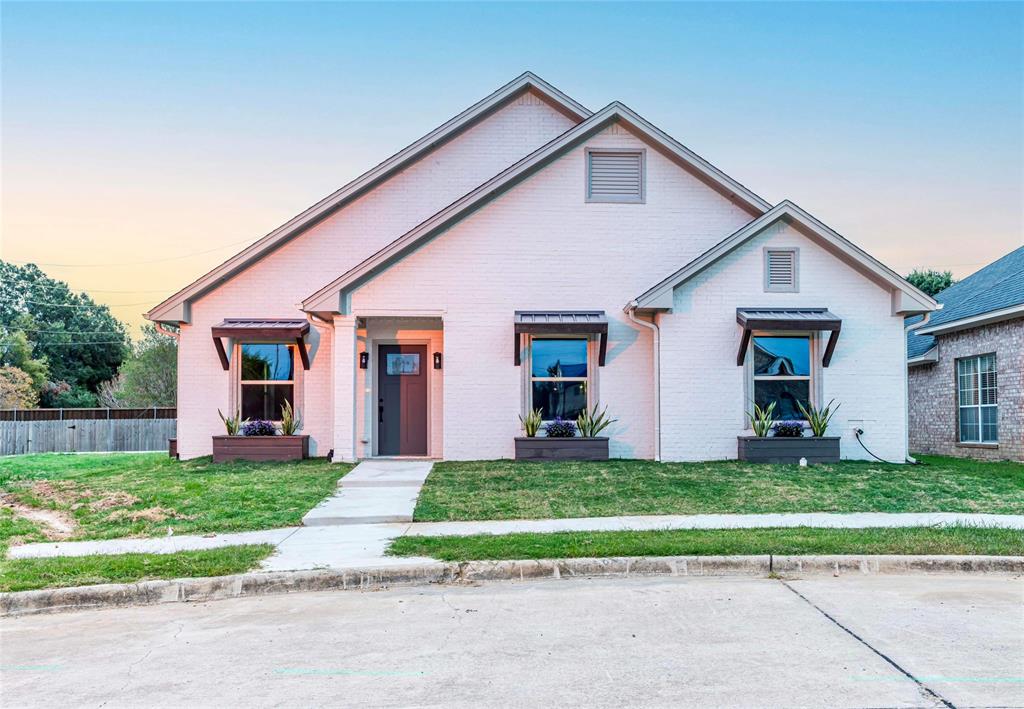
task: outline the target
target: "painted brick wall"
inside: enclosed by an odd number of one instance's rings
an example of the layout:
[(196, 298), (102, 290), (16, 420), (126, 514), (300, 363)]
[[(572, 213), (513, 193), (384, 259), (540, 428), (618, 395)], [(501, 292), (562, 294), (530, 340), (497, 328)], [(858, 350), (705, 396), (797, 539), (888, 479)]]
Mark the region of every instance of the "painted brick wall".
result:
[[(910, 447), (913, 452), (988, 459), (1008, 459), (1024, 461), (1024, 318), (936, 337), (939, 361), (933, 364), (909, 368), (910, 414)], [(977, 447), (958, 445), (957, 416), (956, 358), (996, 352), (999, 413), (999, 442), (996, 448)]]
[[(744, 412), (748, 392), (745, 367), (735, 365), (742, 330), (736, 323), (736, 307), (826, 307), (842, 319), (842, 332), (830, 366), (820, 370), (821, 401), (836, 400), (841, 406), (828, 433), (841, 436), (841, 455), (845, 458), (868, 458), (851, 433), (856, 426), (865, 429), (865, 442), (879, 457), (902, 462), (906, 455), (904, 338), (902, 317), (891, 317), (890, 292), (873, 283), (788, 225), (775, 224), (695, 278), (675, 290), (673, 312), (661, 317), (662, 404), (663, 460), (699, 460), (736, 458), (738, 435), (748, 434)], [(763, 282), (763, 247), (770, 246), (799, 248), (799, 293), (765, 293)], [(828, 337), (820, 338), (820, 354)]]
[(589, 204), (584, 201), (585, 147), (642, 148), (646, 145), (628, 132), (613, 126), (564, 156), (458, 224), (354, 293), (353, 312), (379, 309), (442, 310), (445, 357), (444, 380), (444, 456), (447, 460), (511, 457), (523, 404), (525, 367), (513, 366), (512, 335), (514, 309), (604, 309), (611, 321), (607, 365), (599, 371), (598, 396), (619, 421), (611, 429), (613, 456), (645, 458), (654, 455), (651, 332), (628, 321), (622, 309), (630, 300), (750, 220), (751, 216), (654, 150), (647, 150), (647, 198), (645, 204)]
[[(229, 411), (230, 379), (220, 367), (210, 335), (210, 327), (226, 317), (256, 317), (283, 318), (301, 316), (298, 305), (300, 301), (435, 212), (573, 125), (572, 121), (532, 93), (523, 96), (318, 225), (193, 304), (191, 325), (183, 326), (179, 350), (178, 449), (184, 459), (211, 453), (211, 435), (223, 429), (216, 410)], [(315, 454), (324, 455), (333, 443), (332, 334), (325, 328), (303, 387), (305, 431), (312, 435)]]

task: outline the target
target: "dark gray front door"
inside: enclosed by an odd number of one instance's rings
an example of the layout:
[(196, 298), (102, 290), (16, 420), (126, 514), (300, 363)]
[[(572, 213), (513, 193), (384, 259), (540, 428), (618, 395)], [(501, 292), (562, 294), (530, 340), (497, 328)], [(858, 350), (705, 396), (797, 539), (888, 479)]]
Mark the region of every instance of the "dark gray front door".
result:
[(378, 444), (378, 455), (427, 455), (427, 393), (428, 369), (427, 349), (425, 345), (400, 345), (382, 345), (378, 347), (378, 410), (377, 414)]

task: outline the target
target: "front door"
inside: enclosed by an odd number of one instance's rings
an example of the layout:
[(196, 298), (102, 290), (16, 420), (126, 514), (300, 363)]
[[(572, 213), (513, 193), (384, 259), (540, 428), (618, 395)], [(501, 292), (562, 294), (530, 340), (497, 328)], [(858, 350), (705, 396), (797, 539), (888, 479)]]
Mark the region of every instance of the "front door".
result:
[(378, 350), (378, 396), (377, 427), (378, 455), (427, 455), (427, 371), (428, 363), (426, 345), (379, 345)]

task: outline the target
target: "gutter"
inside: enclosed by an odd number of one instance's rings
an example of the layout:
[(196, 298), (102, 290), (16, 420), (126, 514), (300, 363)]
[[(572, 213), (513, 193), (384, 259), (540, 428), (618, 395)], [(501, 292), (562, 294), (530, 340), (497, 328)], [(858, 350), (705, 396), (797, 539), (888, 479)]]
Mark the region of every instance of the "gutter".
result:
[(650, 322), (637, 318), (636, 313), (638, 303), (634, 300), (626, 306), (625, 311), (628, 318), (638, 325), (651, 330), (653, 337), (652, 347), (653, 351), (654, 395), (654, 458), (656, 462), (661, 462), (661, 435), (660, 424), (661, 420), (660, 399), (660, 329), (654, 321)]

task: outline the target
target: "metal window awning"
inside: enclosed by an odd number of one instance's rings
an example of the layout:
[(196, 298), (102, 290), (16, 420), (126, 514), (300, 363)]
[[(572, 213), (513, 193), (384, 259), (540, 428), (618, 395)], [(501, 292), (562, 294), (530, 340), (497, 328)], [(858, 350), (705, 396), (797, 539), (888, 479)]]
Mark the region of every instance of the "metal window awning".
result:
[(309, 321), (302, 319), (252, 319), (236, 318), (224, 320), (211, 328), (211, 333), (224, 371), (229, 369), (229, 360), (221, 338), (225, 337), (252, 341), (275, 342), (295, 342), (304, 370), (308, 370), (310, 366), (309, 356), (303, 340), (309, 331)]
[(514, 362), (517, 367), (521, 364), (521, 334), (541, 335), (600, 335), (599, 366), (605, 366), (608, 334), (608, 321), (604, 311), (515, 311), (514, 328)]
[(753, 331), (829, 331), (830, 335), (822, 359), (822, 366), (828, 368), (840, 333), (842, 320), (825, 308), (737, 308), (737, 322), (744, 328), (739, 350), (737, 354), (737, 366), (742, 366)]

